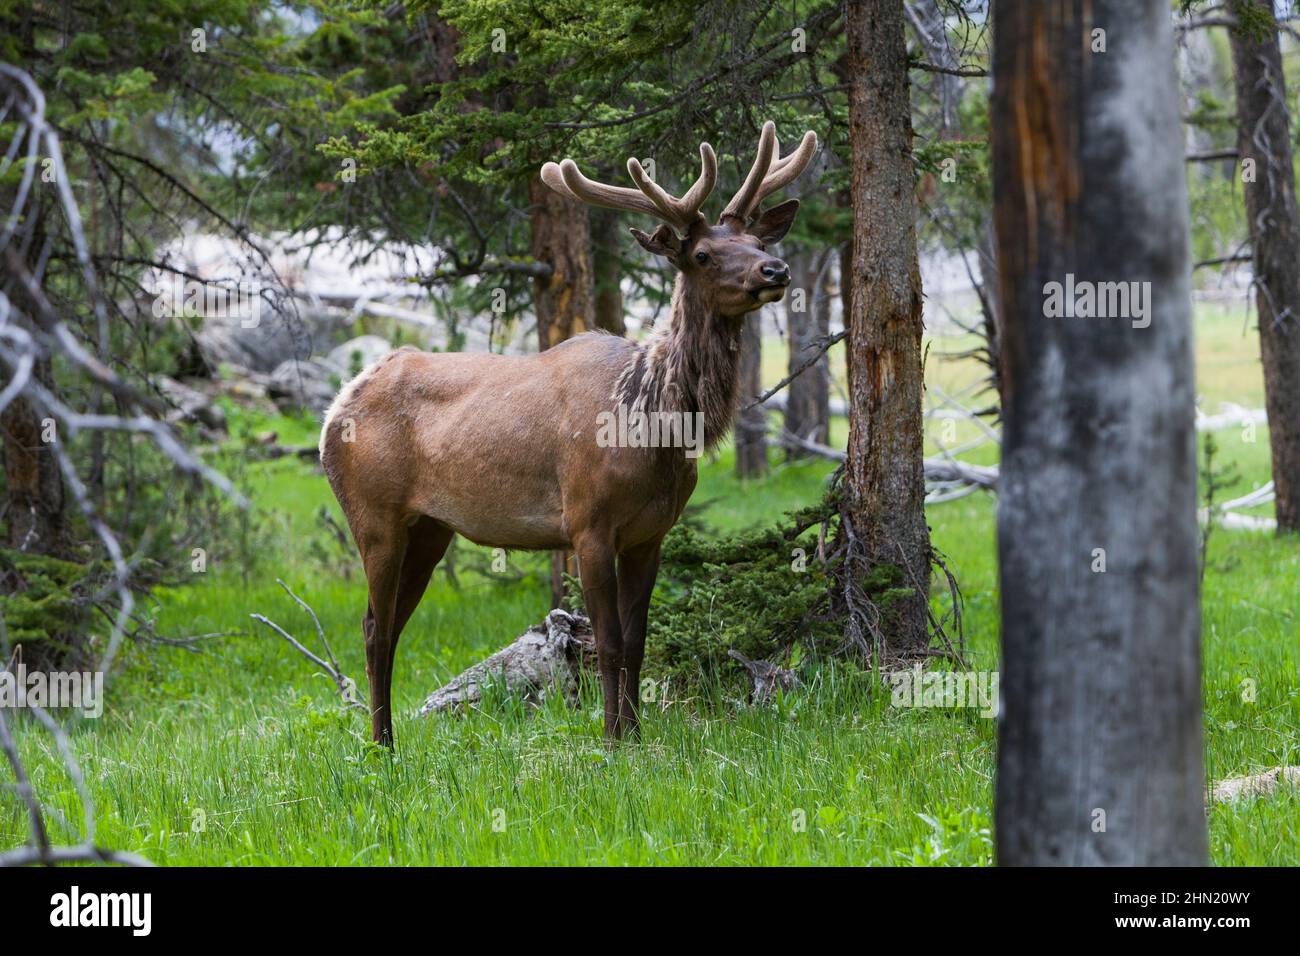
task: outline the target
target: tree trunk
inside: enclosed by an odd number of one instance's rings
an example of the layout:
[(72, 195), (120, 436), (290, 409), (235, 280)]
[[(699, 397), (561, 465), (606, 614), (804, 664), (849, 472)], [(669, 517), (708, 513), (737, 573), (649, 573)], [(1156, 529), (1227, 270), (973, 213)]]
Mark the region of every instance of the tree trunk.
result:
[(552, 266), (551, 276), (534, 278), (534, 307), (537, 319), (539, 348), (543, 350), (592, 328), (595, 314), (595, 296), (591, 238), (586, 205), (560, 195), (543, 184), (538, 176), (530, 181), (531, 217), (531, 252), (534, 259)]
[(981, 414), (987, 411), (1000, 414), (1001, 400), (1001, 372), (999, 318), (1000, 298), (998, 291), (998, 276), (996, 262), (996, 245), (991, 212), (982, 222), (976, 249), (978, 263), (979, 285), (975, 292), (979, 298), (982, 317), (982, 332), (987, 365), (989, 370), (989, 384), (995, 398), (995, 407), (991, 409), (981, 409)]
[[(46, 441), (45, 427), (35, 408), (21, 396), (12, 401), (0, 417), (0, 433), (3, 443), (6, 498), (4, 513), (7, 519), (6, 543), (9, 547), (25, 552), (60, 557), (68, 556), (65, 493), (62, 476), (50, 442)], [(32, 375), (48, 388), (54, 387), (50, 361), (46, 359), (37, 363)]]
[[(829, 334), (831, 307), (830, 263), (837, 251), (828, 248), (820, 255), (804, 252), (790, 257), (790, 264), (802, 294), (802, 303), (787, 292), (787, 324), (789, 332), (789, 353), (788, 374), (792, 374), (813, 355), (813, 342)], [(824, 353), (817, 362), (800, 373), (788, 386), (784, 425), (788, 432), (820, 444), (829, 443), (829, 357)], [(789, 447), (788, 458), (805, 457), (810, 453), (798, 447)]]
[(1254, 277), (1279, 533), (1300, 531), (1300, 212), (1297, 208), (1288, 111), (1277, 29), (1271, 0), (1231, 0), (1229, 7), (1239, 21), (1265, 22), (1268, 28), (1260, 33), (1235, 28), (1230, 31), (1238, 117), (1238, 149), (1243, 171), (1253, 162), (1253, 176), (1244, 176), (1243, 188), (1253, 252)]
[[(1201, 865), (1208, 861), (1202, 756), (1197, 507), (1188, 209), (1169, 7), (1164, 0), (1092, 0), (1092, 4), (1002, 0), (994, 6), (994, 91), (990, 119), (1001, 301), (1004, 428), (997, 517), (1003, 653), (995, 823), (998, 862), (1004, 865)], [(1114, 282), (1129, 289), (1129, 307), (1107, 308), (1108, 317), (1078, 317), (1084, 306), (1061, 312), (1053, 299), (1070, 282), (1078, 292)], [(1103, 29), (1106, 52), (1089, 51)]]
[(620, 227), (620, 218), (618, 212), (593, 207), (590, 211), (592, 230), (592, 242), (595, 294), (595, 327), (619, 336), (626, 336), (626, 330), (623, 301), (621, 293), (621, 267), (620, 244), (624, 235)]
[[(543, 350), (591, 329), (595, 313), (595, 292), (591, 236), (586, 205), (562, 196), (544, 185), (537, 176), (530, 183), (531, 215), (531, 252), (534, 259), (552, 266), (551, 276), (534, 278), (534, 306), (537, 322), (539, 349)], [(577, 575), (576, 561), (572, 552), (556, 551), (552, 553), (551, 585), (553, 608), (560, 607), (565, 596), (563, 574)]]
[(740, 342), (740, 356), (738, 374), (739, 409), (734, 426), (735, 444), (735, 473), (740, 478), (763, 477), (767, 472), (766, 412), (759, 406), (745, 411), (744, 407), (762, 395), (761, 361), (762, 337), (762, 312), (756, 310), (745, 317)]
[(917, 657), (927, 648), (930, 541), (924, 510), (923, 440), (922, 299), (917, 255), (908, 66), (901, 0), (850, 0), (846, 7), (846, 29), (851, 75), (849, 94), (853, 245), (848, 346), (850, 423), (846, 477), (846, 513), (866, 550), (865, 563), (874, 581), (890, 590), (912, 588), (910, 597), (892, 597), (882, 624), (885, 652), (892, 657)]

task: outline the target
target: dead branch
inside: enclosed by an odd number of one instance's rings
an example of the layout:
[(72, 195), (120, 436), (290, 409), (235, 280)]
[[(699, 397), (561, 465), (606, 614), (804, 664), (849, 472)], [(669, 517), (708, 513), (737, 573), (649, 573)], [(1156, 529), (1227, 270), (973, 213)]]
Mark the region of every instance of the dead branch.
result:
[(728, 649), (728, 656), (737, 661), (745, 671), (751, 684), (749, 704), (756, 706), (767, 704), (779, 692), (788, 692), (799, 686), (801, 680), (794, 671), (765, 660), (751, 660), (736, 649)]
[(1199, 261), (1193, 264), (1193, 270), (1203, 268), (1215, 267), (1228, 264), (1251, 262), (1254, 258), (1249, 254), (1235, 254), (1232, 255), (1207, 259)]
[[(6, 289), (19, 289), (25, 302), (20, 306), (0, 289), (0, 366), (9, 380), (0, 394), (0, 412), (21, 397), (38, 412), (57, 421), (70, 438), (82, 430), (97, 433), (120, 431), (146, 435), (180, 473), (197, 476), (242, 503), (229, 482), (187, 450), (171, 427), (157, 418), (161, 410), (157, 403), (121, 378), (106, 362), (105, 344), (108, 340), (109, 306), (99, 284), (56, 130), (46, 119), (44, 95), (27, 73), (7, 63), (0, 63), (0, 97), (12, 137), (3, 167), (21, 153), (25, 162), (8, 210), (0, 216), (0, 252), (6, 264)], [(94, 804), (65, 732), (43, 709), (29, 705), (28, 709), (52, 736), (80, 798), (84, 816), (83, 842), (70, 848), (50, 845), (40, 808), (4, 711), (0, 709), (0, 743), (28, 811), (30, 830), (27, 846), (0, 854), (0, 866), (35, 863), (98, 862), (149, 865), (142, 857), (96, 846)], [(32, 249), (42, 217), (31, 208), (33, 177), (42, 157), (53, 171), (54, 199), (61, 215), (58, 219), (71, 245), (76, 266), (72, 276), (98, 328), (99, 356), (87, 349), (51, 304), (41, 280), (52, 238), (45, 236), (46, 251), (33, 269), (17, 251)], [(116, 534), (99, 512), (62, 439), (48, 446), (72, 501), (103, 548), (113, 572), (111, 588), (117, 597), (117, 613), (110, 616), (108, 641), (97, 670), (108, 674), (131, 621), (134, 599), (130, 584), (131, 568)], [(57, 355), (89, 386), (93, 396), (87, 413), (66, 405), (33, 374), (38, 362), (47, 362)], [(99, 413), (100, 392), (112, 395), (122, 414), (111, 415)], [(0, 644), (5, 633), (0, 619)]]
[(1261, 773), (1228, 778), (1215, 785), (1210, 795), (1211, 802), (1233, 802), (1243, 797), (1270, 796), (1281, 784), (1300, 788), (1300, 767), (1290, 766), (1280, 766)]
[(792, 372), (771, 388), (743, 408), (742, 411), (747, 411), (764, 403), (778, 392), (786, 387), (796, 378), (819, 361), (829, 348), (847, 336), (847, 329), (827, 336), (821, 336), (808, 343), (804, 351), (812, 350), (813, 354), (803, 362)]
[(29, 702), (26, 707), (53, 736), (67, 772), (80, 796), (83, 813), (83, 841), (75, 846), (54, 846), (50, 844), (41, 807), (21, 759), (9, 726), (6, 708), (0, 708), (0, 745), (15, 776), (18, 792), (28, 811), (30, 830), (27, 846), (0, 853), (0, 867), (38, 864), (49, 865), (72, 862), (102, 862), (133, 866), (152, 866), (149, 860), (135, 854), (107, 849), (97, 845), (94, 804), (64, 729), (43, 709)]
[(369, 714), (369, 706), (359, 691), (355, 681), (343, 674), (334, 656), (320, 621), (312, 608), (291, 590), (283, 580), (277, 578), (276, 583), (311, 617), (327, 659), (322, 659), (276, 623), (261, 614), (253, 613), (250, 617), (270, 628), (307, 659), (320, 668), (334, 681), (344, 705)]
[[(926, 480), (938, 482), (957, 482), (991, 490), (997, 488), (998, 466), (983, 466), (970, 464), (951, 459), (927, 458), (923, 461)], [(844, 462), (847, 458), (845, 452), (801, 437), (784, 430), (778, 437), (778, 442), (786, 447), (792, 447), (837, 462)]]
[(909, 64), (909, 68), (928, 72), (961, 77), (986, 77), (990, 75), (988, 69), (978, 68), (946, 67), (913, 59)]

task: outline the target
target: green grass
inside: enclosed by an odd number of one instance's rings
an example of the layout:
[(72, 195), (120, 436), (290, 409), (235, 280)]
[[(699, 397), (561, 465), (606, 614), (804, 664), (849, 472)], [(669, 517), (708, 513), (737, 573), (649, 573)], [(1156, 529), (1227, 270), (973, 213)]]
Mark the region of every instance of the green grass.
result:
[[(415, 717), (425, 694), (541, 618), (549, 602), (540, 573), (506, 584), (471, 572), (473, 549), (459, 548), (460, 591), (440, 573), (403, 636), (395, 674), (397, 757), (369, 745), (365, 719), (338, 707), (332, 683), (247, 614), (258, 610), (314, 644), (310, 621), (272, 580), (280, 575), (316, 609), (347, 674), (365, 677), (359, 625), (366, 594), (353, 558), (326, 545), (315, 515), (322, 505), (337, 511), (322, 477), (298, 461), (282, 460), (251, 468), (257, 562), (245, 568), (235, 555), (217, 554), (193, 585), (161, 591), (153, 608), (159, 633), (170, 638), (235, 630), (238, 635), (205, 642), (202, 654), (164, 646), (134, 648), (113, 686), (103, 719), (75, 724), (72, 736), (98, 807), (100, 842), (170, 864), (989, 864), (995, 726), (974, 711), (896, 709), (846, 669), (827, 667), (813, 685), (764, 710), (696, 706), (671, 699), (645, 716), (643, 741), (610, 754), (602, 748), (598, 697), (589, 686), (575, 710), (554, 699), (535, 711), (496, 697), (467, 717)], [(1206, 760), (1211, 780), (1298, 762), (1300, 698), (1296, 690), (1300, 545), (1264, 535), (1219, 531), (1213, 535), (1203, 603)], [(931, 508), (932, 533), (962, 582), (972, 662), (984, 670), (997, 667), (998, 604), (992, 498), (980, 494)], [(778, 463), (767, 479), (738, 482), (726, 451), (703, 465), (695, 502), (704, 521), (721, 531), (765, 523), (820, 496), (830, 469), (824, 462)], [(1209, 821), (1215, 863), (1293, 865), (1300, 862), (1300, 797), (1294, 791), (1211, 810)], [(1202, 395), (1255, 407), (1262, 403), (1253, 335), (1241, 335), (1241, 317), (1203, 309), (1198, 324)], [(56, 840), (76, 839), (80, 820), (74, 792), (45, 733), (23, 720), (18, 738)], [(1242, 492), (1268, 478), (1267, 436), (1246, 443), (1221, 432), (1221, 458), (1238, 464)], [(11, 790), (0, 791), (0, 849), (25, 840), (25, 818)], [(249, 429), (276, 428), (286, 441), (312, 440), (304, 421), (257, 420)], [(959, 386), (978, 372), (951, 362), (931, 372)], [(539, 556), (511, 555), (521, 571), (541, 571)]]

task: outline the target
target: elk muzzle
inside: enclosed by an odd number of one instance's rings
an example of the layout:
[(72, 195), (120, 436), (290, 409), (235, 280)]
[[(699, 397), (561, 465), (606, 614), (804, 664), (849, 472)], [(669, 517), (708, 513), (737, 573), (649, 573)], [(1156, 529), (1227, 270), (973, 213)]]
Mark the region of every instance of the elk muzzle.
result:
[(750, 285), (750, 291), (758, 301), (764, 304), (781, 300), (791, 280), (789, 267), (784, 261), (774, 258), (768, 258), (756, 263)]

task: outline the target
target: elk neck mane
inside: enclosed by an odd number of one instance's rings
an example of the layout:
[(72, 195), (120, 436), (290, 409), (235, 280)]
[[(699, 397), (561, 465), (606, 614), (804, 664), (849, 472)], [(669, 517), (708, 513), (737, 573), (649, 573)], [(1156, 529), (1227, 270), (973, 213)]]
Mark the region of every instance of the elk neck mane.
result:
[(650, 412), (703, 413), (705, 447), (712, 449), (728, 433), (735, 411), (742, 318), (727, 319), (679, 273), (674, 286), (668, 320), (657, 324), (645, 342), (634, 350), (614, 385), (613, 400), (633, 411)]

